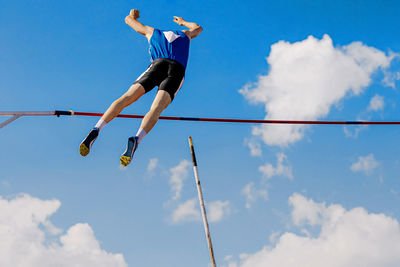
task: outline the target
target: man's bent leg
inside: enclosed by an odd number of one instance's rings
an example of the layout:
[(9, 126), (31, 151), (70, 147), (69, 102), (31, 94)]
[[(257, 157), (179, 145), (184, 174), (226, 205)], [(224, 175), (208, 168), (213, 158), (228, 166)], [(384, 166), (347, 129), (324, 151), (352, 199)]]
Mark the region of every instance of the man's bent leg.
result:
[(125, 94), (115, 101), (112, 104), (107, 110), (88, 135), (82, 142), (79, 147), (79, 151), (82, 156), (85, 156), (89, 154), (92, 145), (98, 136), (103, 127), (120, 113), (123, 109), (131, 104), (140, 98), (145, 92), (145, 90), (142, 85), (137, 83), (132, 85), (128, 91)]
[(152, 129), (158, 120), (163, 110), (168, 107), (171, 102), (171, 98), (168, 92), (161, 90), (159, 90), (154, 100), (149, 112), (147, 113), (143, 119), (139, 130), (136, 136), (128, 138), (128, 142), (127, 147), (125, 151), (121, 156), (120, 161), (121, 165), (126, 166), (129, 164), (138, 145), (146, 134)]
[(119, 115), (122, 110), (126, 107), (138, 100), (141, 96), (145, 94), (145, 90), (143, 86), (142, 85), (138, 83), (134, 83), (127, 92), (118, 99), (113, 102), (101, 118), (105, 123), (108, 123), (118, 115)]

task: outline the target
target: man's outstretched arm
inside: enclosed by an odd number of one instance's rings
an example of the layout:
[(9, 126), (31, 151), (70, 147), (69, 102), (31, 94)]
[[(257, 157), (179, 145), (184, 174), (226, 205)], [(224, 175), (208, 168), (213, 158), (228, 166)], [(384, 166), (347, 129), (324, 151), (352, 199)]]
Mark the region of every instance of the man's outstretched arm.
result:
[(125, 18), (125, 22), (137, 32), (143, 35), (149, 40), (150, 40), (154, 30), (152, 27), (144, 25), (138, 21), (136, 20), (140, 17), (139, 15), (139, 11), (135, 9), (133, 9), (129, 12), (131, 13)]
[(186, 21), (181, 17), (174, 16), (174, 22), (175, 22), (179, 25), (184, 26), (190, 29), (191, 30), (184, 30), (185, 33), (192, 39), (198, 36), (203, 30), (203, 28), (199, 25), (197, 23), (189, 22)]

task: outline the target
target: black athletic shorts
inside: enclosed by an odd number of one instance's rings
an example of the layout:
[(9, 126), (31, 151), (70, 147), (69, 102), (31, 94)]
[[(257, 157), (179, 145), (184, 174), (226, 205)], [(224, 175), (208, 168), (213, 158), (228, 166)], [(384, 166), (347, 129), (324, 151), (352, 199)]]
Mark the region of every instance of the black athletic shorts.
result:
[(152, 90), (156, 86), (158, 86), (158, 90), (163, 90), (169, 93), (172, 101), (182, 86), (184, 81), (185, 71), (184, 66), (180, 63), (174, 60), (165, 58), (160, 58), (153, 61), (148, 68), (135, 82), (140, 84), (145, 88), (146, 93)]

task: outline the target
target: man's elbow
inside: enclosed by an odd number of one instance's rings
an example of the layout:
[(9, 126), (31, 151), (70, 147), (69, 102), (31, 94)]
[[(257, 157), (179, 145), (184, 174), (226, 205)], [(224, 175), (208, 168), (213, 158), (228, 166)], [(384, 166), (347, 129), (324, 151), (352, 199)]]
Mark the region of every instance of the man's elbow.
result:
[(193, 30), (197, 30), (202, 31), (202, 28), (199, 24), (195, 23), (194, 22), (194, 26)]
[(198, 37), (197, 36), (202, 33), (203, 29), (200, 25), (197, 25), (193, 32), (194, 32), (194, 36), (195, 35), (194, 37)]
[(131, 26), (132, 20), (133, 20), (131, 16), (126, 16), (125, 19), (125, 23), (129, 25), (130, 26)]

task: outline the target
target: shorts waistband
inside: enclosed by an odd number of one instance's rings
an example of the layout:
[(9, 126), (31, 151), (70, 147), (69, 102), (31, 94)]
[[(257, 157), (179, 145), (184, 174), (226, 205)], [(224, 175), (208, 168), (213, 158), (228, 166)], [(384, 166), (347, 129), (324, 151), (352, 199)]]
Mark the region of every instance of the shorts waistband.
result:
[(184, 69), (182, 70), (186, 70), (186, 68), (179, 62), (173, 59), (167, 58), (157, 58), (159, 59), (155, 59), (152, 63), (159, 62), (163, 62), (161, 61), (168, 62), (173, 64), (177, 64), (179, 65)]

